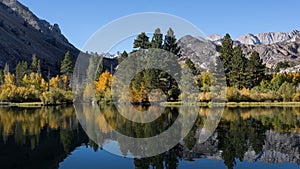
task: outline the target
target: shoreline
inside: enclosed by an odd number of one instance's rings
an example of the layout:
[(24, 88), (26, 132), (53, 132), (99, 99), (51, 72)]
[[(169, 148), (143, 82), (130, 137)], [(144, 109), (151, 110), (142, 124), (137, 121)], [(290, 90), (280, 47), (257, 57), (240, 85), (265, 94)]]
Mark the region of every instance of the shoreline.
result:
[[(300, 107), (300, 102), (227, 102), (221, 103), (203, 102), (197, 102), (196, 105), (200, 107), (207, 107), (216, 106), (233, 108), (236, 107), (274, 107)], [(175, 106), (179, 106), (183, 104), (183, 102), (164, 102), (160, 104), (164, 106), (170, 106), (168, 107)]]
[(70, 105), (70, 103), (53, 104), (49, 105), (45, 104), (42, 102), (27, 102), (21, 103), (5, 102), (0, 102), (0, 108), (3, 107), (12, 107), (27, 108), (35, 108), (48, 107), (52, 107), (66, 105)]
[[(239, 107), (250, 107), (248, 108), (255, 107), (300, 107), (300, 102), (227, 102), (221, 103), (203, 102), (199, 102), (190, 105), (195, 105), (201, 107), (207, 107), (216, 106), (232, 108)], [(69, 105), (74, 103), (64, 103), (52, 105), (45, 105), (44, 103), (40, 102), (30, 102), (18, 103), (4, 102), (0, 102), (0, 107), (11, 107), (30, 108), (50, 107), (52, 107), (64, 105)], [(177, 102), (164, 102), (158, 103), (159, 105), (169, 107), (177, 107), (183, 105), (183, 102), (179, 101)], [(142, 104), (138, 104), (142, 106), (144, 105)], [(148, 103), (147, 106), (151, 106)]]

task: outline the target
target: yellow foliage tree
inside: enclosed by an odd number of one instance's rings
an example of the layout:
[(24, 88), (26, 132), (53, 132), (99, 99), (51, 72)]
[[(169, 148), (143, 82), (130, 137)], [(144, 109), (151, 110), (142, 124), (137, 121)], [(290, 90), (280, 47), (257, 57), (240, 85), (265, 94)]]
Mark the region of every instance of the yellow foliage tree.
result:
[(65, 91), (69, 91), (70, 89), (69, 79), (68, 76), (64, 75), (62, 78), (63, 83), (63, 87)]
[(5, 84), (3, 85), (15, 85), (15, 76), (13, 74), (7, 73), (5, 76), (5, 80), (4, 78)]
[(293, 85), (298, 85), (300, 82), (300, 73), (295, 73), (294, 72), (292, 81)]
[(141, 95), (139, 90), (137, 89), (136, 88), (134, 83), (133, 82), (130, 93), (130, 98), (131, 98), (130, 102), (134, 103), (138, 103), (142, 102), (143, 98), (142, 95)]
[(17, 86), (15, 84), (15, 76), (13, 74), (7, 73), (5, 76), (4, 81), (5, 81), (1, 88), (0, 96), (0, 100), (3, 101), (12, 101), (14, 97), (15, 97), (17, 93), (16, 94), (17, 90)]
[(84, 91), (83, 96), (83, 101), (86, 102), (91, 102), (93, 100), (92, 85), (91, 84), (87, 84)]
[(240, 101), (249, 101), (252, 99), (250, 97), (251, 93), (249, 89), (245, 88), (243, 88), (240, 92)]
[(60, 77), (58, 74), (56, 77), (52, 77), (50, 80), (50, 87), (56, 88), (60, 88)]
[(111, 88), (112, 78), (113, 78), (112, 74), (107, 71), (103, 73), (102, 73), (97, 81), (95, 81), (95, 90), (96, 98), (99, 100), (101, 100), (106, 99), (104, 100), (109, 101), (111, 97)]

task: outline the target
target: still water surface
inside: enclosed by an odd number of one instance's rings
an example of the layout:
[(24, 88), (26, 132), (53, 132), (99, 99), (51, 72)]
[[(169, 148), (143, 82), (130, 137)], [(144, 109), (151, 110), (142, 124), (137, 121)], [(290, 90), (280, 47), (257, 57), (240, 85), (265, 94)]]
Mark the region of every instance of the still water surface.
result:
[[(199, 117), (193, 129), (183, 141), (172, 149), (163, 154), (148, 158), (137, 159), (125, 158), (132, 152), (134, 148), (117, 141), (112, 141), (104, 140), (98, 145), (88, 138), (78, 121), (75, 114), (75, 109), (71, 106), (70, 107), (30, 108), (0, 108), (0, 169), (69, 169), (124, 168), (128, 169), (139, 168), (164, 168), (173, 169), (177, 168), (182, 169), (205, 168), (209, 169), (246, 168), (278, 168), (293, 169), (300, 168), (300, 108), (226, 108), (221, 121), (217, 129), (211, 137), (204, 143), (198, 143), (195, 137), (203, 125), (205, 118), (210, 110), (206, 108), (199, 108)], [(125, 130), (119, 130), (124, 133), (138, 137), (160, 132), (155, 126), (150, 127), (154, 130), (146, 132), (135, 126), (128, 126), (133, 124), (120, 120), (119, 114), (113, 106), (105, 106), (100, 110), (108, 115), (104, 118), (114, 127), (127, 126)], [(171, 125), (178, 112), (178, 108), (166, 108), (166, 116), (161, 117), (164, 122)], [(124, 157), (114, 155), (102, 149), (103, 146), (110, 146), (118, 150)], [(105, 128), (108, 134), (110, 129)], [(135, 130), (130, 132), (127, 130)]]

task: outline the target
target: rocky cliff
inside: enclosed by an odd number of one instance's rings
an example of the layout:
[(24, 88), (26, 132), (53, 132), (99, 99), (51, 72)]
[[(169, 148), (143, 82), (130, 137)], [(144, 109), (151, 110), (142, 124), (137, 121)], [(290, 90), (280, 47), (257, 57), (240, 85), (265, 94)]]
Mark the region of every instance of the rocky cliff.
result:
[(14, 68), (19, 61), (23, 60), (31, 62), (32, 55), (36, 55), (38, 59), (41, 59), (42, 70), (46, 71), (50, 66), (52, 74), (58, 73), (60, 63), (63, 58), (66, 51), (70, 51), (74, 61), (79, 52), (61, 33), (60, 27), (56, 24), (52, 25), (46, 21), (40, 19), (36, 16), (26, 7), (17, 1), (15, 0), (0, 0), (0, 68), (3, 68), (6, 62), (10, 65), (10, 71), (13, 71)]
[[(252, 52), (256, 50), (260, 55), (267, 67), (271, 68), (276, 66), (278, 62), (288, 61), (291, 66), (296, 66), (300, 64), (300, 31), (295, 30), (289, 33), (279, 32), (260, 33), (256, 35), (249, 34), (238, 37), (234, 42), (234, 46), (241, 44), (245, 56), (249, 58)], [(182, 59), (190, 58), (199, 68), (204, 68), (203, 60), (209, 60), (210, 57), (215, 55), (220, 48), (223, 37), (215, 34), (210, 36), (205, 39), (201, 39), (198, 37), (193, 37), (189, 35), (185, 36), (180, 39), (178, 43), (181, 48)], [(289, 72), (294, 71), (300, 70), (296, 67), (291, 69), (285, 70)]]

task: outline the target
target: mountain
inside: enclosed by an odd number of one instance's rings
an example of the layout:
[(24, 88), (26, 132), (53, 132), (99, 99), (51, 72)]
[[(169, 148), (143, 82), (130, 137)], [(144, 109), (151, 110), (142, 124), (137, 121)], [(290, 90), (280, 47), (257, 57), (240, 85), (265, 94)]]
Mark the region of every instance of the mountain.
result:
[[(282, 32), (278, 32), (260, 33), (255, 35), (249, 34), (243, 35), (234, 40), (234, 46), (240, 44), (246, 57), (249, 58), (252, 52), (255, 50), (258, 52), (266, 65), (269, 68), (275, 67), (279, 62), (286, 61), (291, 65), (296, 67), (282, 71), (291, 72), (298, 71), (300, 66), (294, 66), (300, 64), (300, 31), (295, 30), (288, 33)], [(181, 48), (181, 52), (183, 59), (190, 58), (200, 69), (204, 68), (203, 60), (209, 60), (209, 58), (216, 53), (216, 55), (219, 48), (220, 48), (223, 37), (215, 34), (209, 36), (202, 40), (198, 37), (193, 37), (188, 35), (181, 38), (178, 43)], [(206, 52), (209, 51), (209, 54)]]
[(300, 63), (300, 39), (293, 41), (286, 41), (275, 43), (268, 45), (246, 45), (242, 44), (242, 48), (247, 57), (250, 57), (251, 52), (254, 51), (254, 50), (258, 52), (266, 65), (266, 66), (270, 68), (276, 66), (278, 62), (287, 61), (291, 65), (299, 65)]
[(223, 42), (224, 36), (222, 36), (215, 34), (213, 34), (211, 35), (207, 37), (206, 36), (206, 40), (210, 41), (216, 44), (221, 45), (222, 40)]
[(178, 40), (178, 44), (180, 48), (180, 51), (182, 56), (180, 61), (184, 61), (188, 58), (199, 68), (203, 70), (207, 69), (212, 58), (213, 59), (218, 54), (217, 50), (218, 46), (214, 44), (214, 43), (202, 38), (198, 37), (193, 37), (189, 35), (183, 37)]
[(66, 51), (70, 51), (73, 59), (75, 60), (79, 53), (79, 50), (70, 43), (61, 32), (58, 24), (52, 25), (46, 21), (40, 19), (27, 8), (16, 0), (0, 0), (0, 68), (4, 67), (5, 63), (8, 63), (10, 67), (10, 71), (13, 71), (18, 62), (24, 60), (30, 63), (31, 61), (32, 55), (36, 55), (37, 58), (41, 60), (42, 70), (45, 75), (49, 66), (52, 74), (57, 74), (59, 71), (59, 67)]
[[(300, 38), (300, 31), (298, 30), (294, 30), (290, 32), (265, 32), (256, 34), (252, 34), (250, 33), (238, 36), (235, 40), (234, 38), (235, 43), (241, 44), (256, 45), (268, 45), (276, 43), (278, 43), (291, 40), (298, 38)], [(218, 45), (220, 45), (224, 38), (225, 37), (215, 34), (213, 34), (206, 37), (206, 40), (208, 40)]]
[(291, 31), (293, 32), (270, 32), (255, 34), (248, 34), (242, 35), (236, 38), (235, 40), (240, 43), (244, 44), (257, 45), (257, 44), (264, 45), (268, 45), (272, 44), (286, 41), (291, 39), (295, 37), (300, 37), (300, 31), (296, 30)]

